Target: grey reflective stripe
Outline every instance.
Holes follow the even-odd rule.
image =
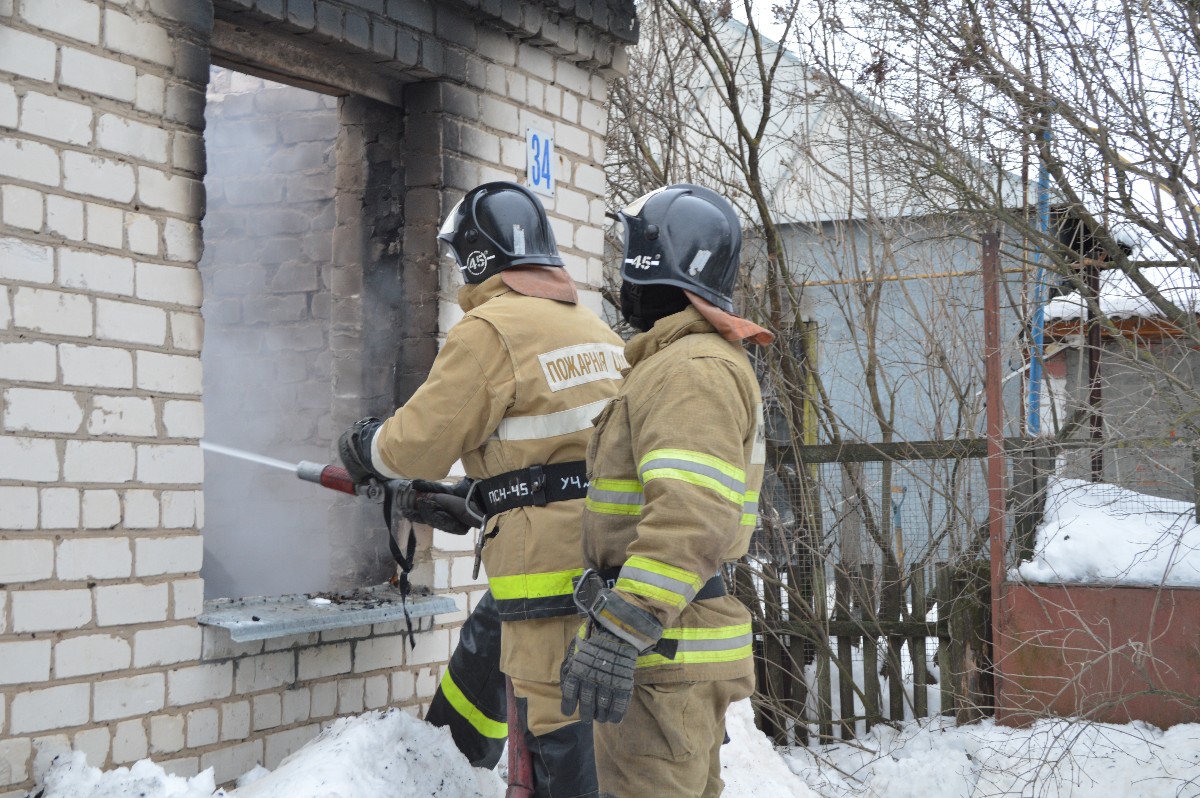
[[[651,585],[681,596],[685,603],[691,602],[697,592],[697,588],[691,584],[654,572],[626,564],[621,568],[618,579],[628,579]]]
[[[712,479],[737,494],[743,494],[745,490],[745,483],[727,474],[716,468],[704,465],[688,460],[676,458],[657,458],[644,462],[639,470],[639,475],[645,482],[645,475],[648,471],[660,469],[673,469],[690,472]]]
[[[598,489],[594,487],[589,487],[587,497],[594,502],[603,503],[634,505],[641,506],[644,502],[644,496],[642,492],[629,492]]]
[[[551,438],[592,428],[592,421],[610,401],[606,398],[581,406],[549,414],[530,416],[513,416],[502,419],[492,437],[502,440],[534,440]]]
[[[403,479],[402,475],[398,474],[389,468],[383,460],[380,452],[379,445],[382,436],[378,429],[370,442],[371,450],[370,454],[371,460],[371,465],[376,472],[390,479]]]
[[[743,514],[752,514],[756,515],[758,512],[758,502],[757,498],[747,500],[743,505],[743,509],[742,510]]]
[[[735,636],[737,637],[709,639],[678,639],[677,651],[682,652],[715,651],[731,650],[750,645],[752,641],[752,633]]]

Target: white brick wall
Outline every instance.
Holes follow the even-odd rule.
[[[100,586],[95,589],[96,621],[98,626],[121,626],[145,623],[160,622],[167,619],[167,604],[168,586],[164,584],[143,585],[139,584]]]
[[[203,49],[203,38],[179,21],[159,22],[177,5],[159,0],[0,0],[0,284],[0,585],[0,734],[0,798],[25,793],[35,757],[74,746],[104,768],[154,754],[178,755],[171,767],[185,775],[213,765],[219,782],[240,775],[259,761],[275,763],[316,734],[319,721],[399,700],[413,712],[432,695],[468,604],[480,591],[470,577],[472,540],[441,536],[428,570],[462,607],[419,635],[414,652],[396,624],[254,644],[210,644],[195,619],[202,611],[203,460],[195,441],[205,433],[199,353],[204,340],[200,272],[204,155],[202,131],[183,122],[200,88],[175,72]],[[456,190],[487,179],[518,179],[524,170],[524,127],[532,124],[555,132],[560,156],[559,195],[549,206],[573,276],[598,281],[603,205],[604,82],[595,75],[496,31],[479,29],[471,83],[489,90],[470,97],[458,152],[450,152]]]
[[[10,642],[0,641],[0,684],[14,684],[43,682],[49,678],[51,643],[47,640],[23,640]]]
[[[53,249],[47,246],[43,246],[19,239],[8,237],[0,237],[0,278],[20,282],[27,282],[48,284],[54,281]]]
[[[118,671],[129,667],[131,662],[131,647],[125,639],[113,635],[99,634],[91,634],[65,639],[57,643],[54,650],[54,669],[56,678],[63,679]]]
[[[59,284],[64,287],[80,289],[94,293],[113,294],[124,296],[131,296],[133,292],[133,262],[131,258],[113,255],[82,251],[63,247],[59,252]],[[117,210],[116,229],[120,229],[120,212]]]
[[[128,350],[106,347],[64,344],[58,348],[64,384],[81,387],[126,388],[133,388],[133,355]]]
[[[60,73],[62,84],[101,96],[131,103],[135,99],[137,90],[137,72],[133,66],[69,47],[63,47],[61,54]]]
[[[54,590],[26,590],[11,593],[12,631],[17,633],[68,630],[81,628],[93,620],[91,591],[84,589],[58,589]]]
[[[36,529],[38,525],[38,493],[36,488],[28,487],[0,486],[0,506],[4,507],[4,512],[0,519],[0,529],[7,530],[21,530]]]
[[[30,91],[22,99],[19,130],[29,134],[77,145],[89,145],[92,139],[93,109],[87,105]]]
[[[161,672],[124,678],[95,682],[94,687],[94,719],[98,721],[110,720],[148,714],[163,708],[165,701],[165,676]]]
[[[93,331],[93,317],[91,301],[85,296],[38,288],[18,287],[14,290],[13,305],[13,319],[15,326],[32,331],[55,335],[82,337],[90,336]]]
[[[9,722],[9,733],[17,735],[82,725],[90,719],[91,689],[89,683],[57,686],[36,690],[23,691],[12,697]]]
[[[35,231],[40,231],[43,226],[44,216],[44,207],[43,194],[39,191],[23,187],[10,185],[0,187],[0,205],[2,209],[0,220],[7,225]]]
[[[72,433],[78,430],[82,421],[83,410],[74,392],[42,389],[12,388],[0,393],[3,401],[3,429],[12,432],[30,431],[52,433]]]
[[[0,540],[0,583],[16,583],[35,582],[50,578],[53,573],[53,543],[45,540]]]
[[[60,579],[70,581],[81,581],[89,579],[121,579],[131,575],[133,559],[129,539],[124,537],[94,538],[66,539],[59,544],[57,552],[57,574]],[[88,499],[85,494],[85,520]],[[89,494],[100,493],[89,490]]]
[[[94,44],[99,41],[100,16],[98,7],[86,0],[38,0],[38,2],[26,2],[21,4],[21,15],[24,20],[37,27],[88,43]]]

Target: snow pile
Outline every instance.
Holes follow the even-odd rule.
[[[227,794],[216,789],[211,768],[190,780],[167,774],[150,760],[141,760],[131,767],[102,772],[88,765],[82,751],[59,755],[53,760],[45,777],[42,798],[127,798],[131,796],[144,796],[148,798],[208,798]]]
[[[1059,479],[1048,484],[1045,519],[1037,531],[1034,559],[1019,565],[1011,576],[1033,582],[1090,582],[1153,585],[1200,586],[1200,529],[1194,520],[1195,506],[1189,502],[1173,501],[1137,493],[1109,484]]]
[[[1045,719],[1026,729],[1005,728],[990,721],[958,727],[944,718],[905,724],[898,730],[879,725],[855,744],[841,744],[817,750],[797,749],[785,756],[791,767],[817,793],[828,798],[886,797],[891,798],[958,798],[992,796],[1037,796],[1041,798],[1112,798],[1131,796],[1142,798],[1175,798],[1200,795],[1200,724],[1177,725],[1164,732],[1143,723],[1116,725]]]
[[[746,699],[730,706],[726,716],[726,729],[730,742],[721,748],[722,779],[725,783],[724,798],[821,798],[821,794],[814,792],[800,779],[793,774],[765,735],[755,727],[751,701]]]
[[[1162,313],[1152,303],[1133,283],[1123,271],[1112,269],[1101,272],[1100,297],[1099,305],[1102,313],[1111,318],[1134,317],[1161,317]],[[1159,290],[1163,297],[1185,312],[1200,313],[1200,278],[1190,267],[1142,267],[1141,274]],[[1086,316],[1086,306],[1078,291],[1052,299],[1045,307],[1045,319],[1077,319]]]
[[[1200,795],[1200,724],[1179,725],[1163,732],[1144,724],[1112,725],[1046,719],[1027,729],[1008,729],[989,722],[959,727],[944,719],[904,723],[897,729],[879,725],[861,740],[829,746],[778,751],[754,726],[750,701],[734,703],[726,719],[731,742],[722,749],[724,798],[965,798],[969,796],[1038,796],[1042,798],[1113,798],[1120,795],[1159,798]],[[149,760],[104,773],[87,766],[82,753],[58,757],[46,773],[44,798],[341,798],[502,798],[505,788],[495,773],[471,768],[454,747],[447,730],[430,727],[398,709],[341,719],[271,772],[259,767],[244,776],[234,791],[215,790],[211,770],[189,779],[167,775]]]
[[[211,769],[189,780],[167,775],[147,759],[132,766],[103,773],[87,765],[81,753],[57,759],[46,773],[44,798],[204,798],[219,796],[238,798],[418,798],[501,798],[506,788],[494,772],[472,768],[456,748],[448,730],[432,727],[398,709],[339,719],[293,755],[289,756],[271,773],[260,767],[240,779],[237,790],[215,791]]]

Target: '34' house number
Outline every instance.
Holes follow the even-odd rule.
[[[555,161],[553,137],[544,131],[533,128],[527,128],[527,179],[530,188],[536,192],[549,196],[554,196],[554,167]]]

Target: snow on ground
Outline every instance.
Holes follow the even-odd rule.
[[[1027,729],[1009,729],[989,721],[958,727],[941,718],[920,723],[908,722],[898,730],[879,725],[856,745],[842,744],[821,749],[800,749],[784,756],[792,768],[817,794],[830,798],[1056,798],[1194,798],[1200,794],[1200,724],[1178,725],[1164,732],[1143,723],[1117,725],[1046,719]]]
[[[1027,729],[1008,729],[986,722],[957,728],[945,720],[904,723],[898,730],[881,725],[857,742],[777,751],[755,727],[749,700],[731,706],[727,722],[731,742],[722,749],[725,798],[1076,798],[1182,798],[1200,796],[1200,724],[1178,725],[1164,732],[1144,724],[1115,725],[1047,720]],[[471,768],[457,752],[447,731],[431,727],[402,711],[394,710],[341,719],[270,772],[260,767],[243,776],[235,790],[215,790],[211,770],[191,778],[172,777],[150,761],[105,772],[89,767],[80,753],[58,758],[44,776],[45,798],[367,798],[502,798],[505,789],[496,773]]]
[[[1034,582],[1092,582],[1157,585],[1200,585],[1200,529],[1195,520],[1195,504],[1139,494],[1110,484],[1058,479],[1049,483],[1045,517],[1037,532],[1034,559],[1015,568],[1015,577]]]

